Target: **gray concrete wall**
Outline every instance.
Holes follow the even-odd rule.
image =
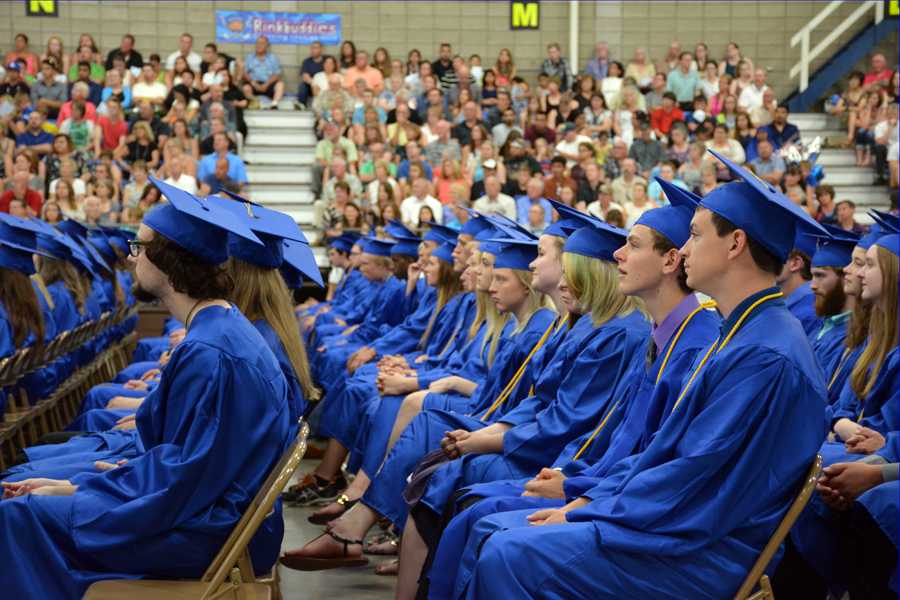
[[[0,39],[10,40],[20,30],[32,37],[34,49],[42,49],[49,35],[60,34],[70,51],[81,32],[92,32],[105,52],[116,45],[124,31],[136,35],[141,52],[166,54],[176,49],[177,36],[182,30],[192,32],[199,45],[214,38],[214,10],[231,9],[340,13],[343,17],[344,37],[369,50],[383,45],[394,55],[404,55],[410,48],[419,48],[427,58],[435,55],[439,42],[448,41],[463,54],[477,53],[492,63],[501,48],[510,47],[517,64],[526,74],[538,68],[548,43],[557,41],[567,50],[569,3],[542,1],[540,31],[509,31],[509,4],[501,0],[494,2],[366,2],[236,1],[148,2],[143,0],[91,2],[60,0],[59,18],[26,17],[24,1],[0,2]],[[614,56],[627,62],[636,47],[646,47],[654,59],[660,58],[674,38],[691,51],[697,42],[706,41],[716,59],[722,55],[727,42],[735,39],[756,63],[769,69],[780,95],[796,87],[786,76],[799,55],[799,48],[790,48],[790,38],[828,2],[791,1],[775,2],[743,1],[702,2],[622,0],[580,3],[580,64],[581,69],[598,39],[609,41]],[[275,51],[289,70],[288,81],[292,84],[297,81],[296,67],[307,51],[303,46],[275,46]],[[856,6],[850,1],[821,27],[813,45]],[[226,52],[243,55],[251,50],[250,46],[224,45]]]

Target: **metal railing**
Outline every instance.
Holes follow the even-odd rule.
[[[799,62],[790,69],[790,78],[793,79],[799,75],[799,92],[804,92],[809,86],[810,65],[845,32],[862,18],[866,17],[870,9],[875,10],[874,21],[876,25],[884,19],[884,4],[882,0],[869,0],[859,3],[858,7],[837,26],[832,30],[814,47],[810,49],[810,34],[817,27],[844,3],[844,0],[833,0],[805,26],[794,35],[791,40],[791,48],[800,45],[801,53]]]

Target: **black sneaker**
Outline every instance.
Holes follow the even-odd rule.
[[[309,475],[299,484],[290,490],[294,492],[292,501],[292,506],[304,507],[330,503],[338,498],[342,492],[346,489],[348,484],[346,480],[343,476],[339,476],[333,481],[327,481],[313,475]]]

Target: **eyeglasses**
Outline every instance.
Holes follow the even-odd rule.
[[[142,250],[148,243],[135,239],[128,241],[129,251],[130,256],[137,258],[142,252]]]

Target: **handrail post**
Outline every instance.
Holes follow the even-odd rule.
[[[801,42],[801,64],[800,83],[799,87],[801,92],[803,92],[807,89],[809,81],[809,46],[810,38],[809,29],[803,31]]]

